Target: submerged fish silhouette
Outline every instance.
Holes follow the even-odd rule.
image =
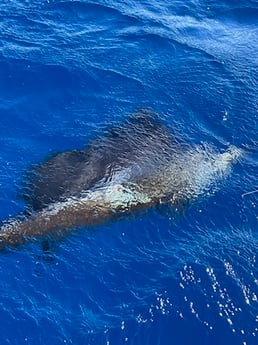
[[[233,162],[241,155],[241,151],[235,147],[231,147],[223,153],[216,152],[208,145],[191,147],[172,136],[168,129],[147,111],[140,111],[129,118],[124,125],[113,128],[104,136],[93,141],[87,149],[79,151],[69,151],[61,153],[41,164],[33,170],[26,196],[27,202],[31,210],[29,215],[23,217],[9,220],[0,228],[0,249],[8,246],[15,247],[30,240],[47,235],[63,235],[77,227],[99,224],[116,218],[122,215],[164,203],[176,205],[196,197],[207,190],[218,179],[228,173]]]

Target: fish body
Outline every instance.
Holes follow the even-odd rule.
[[[194,147],[180,143],[174,139],[166,127],[155,120],[148,114],[142,112],[132,118],[127,124],[120,128],[114,129],[101,139],[96,140],[87,149],[80,151],[69,151],[59,154],[37,167],[33,172],[34,176],[30,183],[26,198],[31,209],[29,216],[8,220],[2,227],[0,231],[0,248],[17,246],[33,239],[46,236],[57,236],[66,234],[78,227],[95,225],[103,223],[134,212],[156,206],[161,203],[168,203],[172,205],[177,205],[188,200],[193,199],[204,193],[217,181],[229,173],[232,165],[242,154],[241,150],[231,146],[223,153],[219,153],[208,145],[198,145]]]

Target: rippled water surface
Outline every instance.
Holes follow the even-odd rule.
[[[149,210],[89,229],[84,228],[62,240],[50,242],[50,250],[44,251],[40,242],[0,253],[0,344],[7,344],[163,344],[258,344],[258,272],[257,261],[258,239],[257,213],[258,119],[258,88],[257,84],[258,54],[257,2],[252,0],[232,1],[192,0],[120,1],[2,0],[0,6],[0,214],[2,221],[23,212],[25,205],[21,195],[26,173],[31,167],[58,152],[82,148],[106,128],[125,121],[129,114],[139,109],[151,109],[158,113],[168,128],[176,130],[188,145],[208,143],[222,152],[230,145],[241,148],[245,154],[234,166],[229,176],[219,181],[215,192],[209,191],[178,212],[168,207]]]

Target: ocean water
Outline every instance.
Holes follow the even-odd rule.
[[[147,108],[157,112],[170,128],[176,128],[189,145],[206,142],[222,151],[231,144],[241,148],[245,154],[234,166],[229,176],[218,183],[215,193],[207,193],[178,213],[170,209],[151,209],[136,215],[89,229],[81,229],[60,241],[54,241],[49,252],[43,251],[40,241],[0,254],[0,344],[52,344],[103,344],[107,345],[134,344],[156,345],[175,344],[234,344],[250,345],[258,343],[258,267],[257,262],[258,240],[257,212],[258,166],[258,74],[258,3],[253,0],[225,0],[217,2],[210,0],[89,1],[33,0],[2,0],[0,7],[0,219],[4,220],[24,211],[25,204],[21,196],[26,172],[34,165],[56,153],[71,149],[81,149],[105,128],[124,120],[137,109]]]

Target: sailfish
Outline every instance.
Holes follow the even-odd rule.
[[[128,117],[124,124],[112,127],[103,135],[95,139],[84,150],[73,150],[59,153],[32,169],[24,196],[27,203],[26,213],[5,221],[0,229],[0,249],[8,247],[15,247],[33,240],[47,236],[63,236],[79,227],[87,227],[107,222],[126,215],[162,204],[168,204],[176,207],[196,198],[207,191],[220,179],[229,173],[233,162],[237,161],[242,151],[232,145],[221,154],[209,144],[191,145],[185,143],[162,123],[157,116],[148,111],[142,110]]]

